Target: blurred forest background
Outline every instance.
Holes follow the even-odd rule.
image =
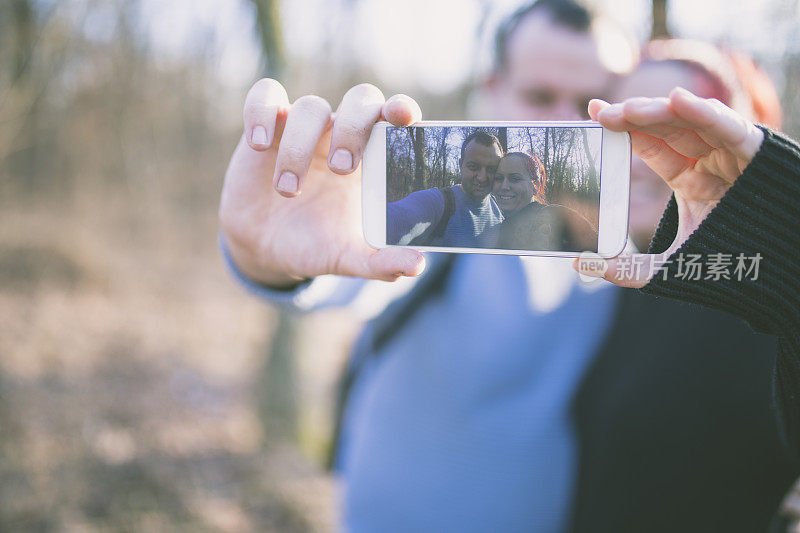
[[[335,523],[335,488],[319,464],[329,443],[331,393],[356,325],[349,315],[332,313],[298,320],[249,299],[226,274],[217,249],[217,204],[224,168],[241,131],[241,104],[249,84],[264,74],[283,80],[292,99],[311,90],[336,104],[347,87],[366,80],[378,84],[386,93],[405,92],[417,98],[430,119],[463,119],[475,77],[485,63],[490,35],[497,20],[521,2],[514,0],[369,0],[5,0],[0,3],[0,531],[329,531]],[[601,3],[622,16],[639,38],[666,33],[725,42],[755,55],[773,76],[784,101],[786,132],[800,137],[800,9],[796,0],[754,2],[609,0]]]

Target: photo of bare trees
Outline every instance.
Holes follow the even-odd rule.
[[[429,126],[425,127],[387,127],[386,149],[387,181],[387,202],[397,201],[418,190],[459,185],[459,160],[462,142],[475,130],[482,129],[497,136],[504,152],[522,152],[536,156],[544,166],[546,179],[545,186],[547,203],[562,204],[577,210],[596,227],[598,215],[602,135],[602,128],[596,127],[581,128],[573,127],[495,127]]]

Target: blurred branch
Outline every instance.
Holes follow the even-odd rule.
[[[3,44],[13,48],[12,56],[8,64],[8,80],[3,80],[0,76],[0,89],[7,84],[8,88],[4,94],[0,94],[0,111],[7,98],[16,85],[31,77],[32,63],[38,46],[40,48],[42,38],[45,34],[54,18],[56,6],[52,6],[47,12],[34,14],[31,4],[26,0],[14,0],[10,6],[10,29],[7,34],[14,35],[9,42],[2,40]],[[0,10],[0,21],[6,14],[6,10]],[[0,24],[0,29],[6,31],[7,27],[5,24]],[[8,117],[4,112],[1,116]]]
[[[261,43],[263,57],[266,61],[265,74],[277,79],[282,77],[285,66],[285,52],[282,41],[279,4],[277,0],[251,0],[256,8],[256,23]]]
[[[37,15],[29,0],[15,0],[12,6],[12,10],[15,27],[14,49],[11,76],[0,85],[0,114],[3,118],[0,122],[0,163],[13,153],[28,148],[36,142],[29,131],[27,136],[22,133],[29,126],[39,104],[50,87],[58,71],[64,68],[65,60],[72,51],[75,36],[73,31],[64,31],[59,26],[55,5]],[[82,11],[76,18],[81,24],[89,11],[85,6]],[[25,28],[16,28],[21,23]]]
[[[21,77],[24,73],[30,57],[34,41],[34,19],[33,10],[28,0],[13,0],[11,3],[11,10],[13,22],[12,27],[14,31],[14,60],[11,66],[13,70],[11,75],[12,83]]]

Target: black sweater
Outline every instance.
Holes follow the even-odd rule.
[[[761,255],[758,277],[754,280],[749,277],[714,280],[685,280],[678,276],[678,263],[668,265],[666,279],[660,274],[642,289],[645,293],[672,298],[727,312],[744,319],[757,331],[776,336],[778,343],[778,353],[775,365],[774,382],[775,407],[781,433],[794,459],[800,458],[800,148],[795,142],[764,128],[765,139],[757,154],[717,206],[675,254],[700,254],[706,257],[714,253]],[[660,253],[667,249],[676,235],[678,218],[676,201],[672,198],[657,230],[649,253]]]
[[[767,130],[765,140],[757,155],[718,205],[673,257],[665,280],[660,273],[641,291],[624,291],[610,331],[582,385],[573,406],[580,447],[579,473],[570,531],[595,533],[648,532],[766,531],[784,494],[799,473],[797,458],[800,453],[800,354],[798,310],[800,306],[800,219],[800,149],[795,143]],[[680,254],[762,255],[757,279],[688,280],[679,278],[676,257]],[[672,198],[654,237],[650,252],[658,254],[669,247],[677,231],[677,205]],[[748,321],[754,329],[772,336],[756,334],[730,313]]]
[[[776,355],[775,338],[753,332],[741,319],[713,310],[673,300],[653,297],[634,290],[621,290],[613,322],[571,406],[579,444],[579,470],[575,490],[570,531],[577,533],[705,533],[710,532],[749,533],[766,531],[784,495],[799,474],[782,446],[772,404],[772,376]],[[665,335],[656,324],[668,324],[671,332]]]

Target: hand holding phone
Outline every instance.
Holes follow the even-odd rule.
[[[673,189],[678,215],[677,230],[672,244],[659,254],[638,254],[637,263],[644,266],[631,276],[626,273],[625,263],[631,264],[633,257],[625,256],[605,261],[602,268],[598,268],[595,261],[576,261],[572,264],[578,271],[588,276],[601,277],[620,286],[641,288],[649,282],[658,268],[690,238],[719,203],[757,153],[764,139],[764,133],[750,121],[718,100],[701,98],[682,88],[674,88],[668,98],[631,98],[622,103],[610,104],[601,100],[592,100],[589,105],[590,116],[612,131],[630,132],[634,151]]]
[[[417,275],[425,266],[421,254],[411,249],[395,248],[376,251],[364,242],[361,215],[361,157],[373,124],[382,117],[398,127],[421,120],[420,108],[409,96],[397,95],[387,100],[375,86],[365,84],[354,87],[346,93],[335,115],[326,100],[309,94],[290,104],[285,90],[276,80],[262,79],[249,90],[244,109],[244,134],[233,155],[226,173],[220,204],[220,217],[222,237],[237,267],[250,278],[274,287],[290,286],[302,280],[325,274],[335,274],[393,281],[400,275]]]
[[[407,246],[430,251],[575,257],[586,251],[610,258],[623,250],[627,239],[631,144],[629,134],[606,130],[597,122],[575,121],[571,122],[423,122],[404,128],[381,122],[374,127],[364,156],[363,201],[365,237],[373,247]]]

